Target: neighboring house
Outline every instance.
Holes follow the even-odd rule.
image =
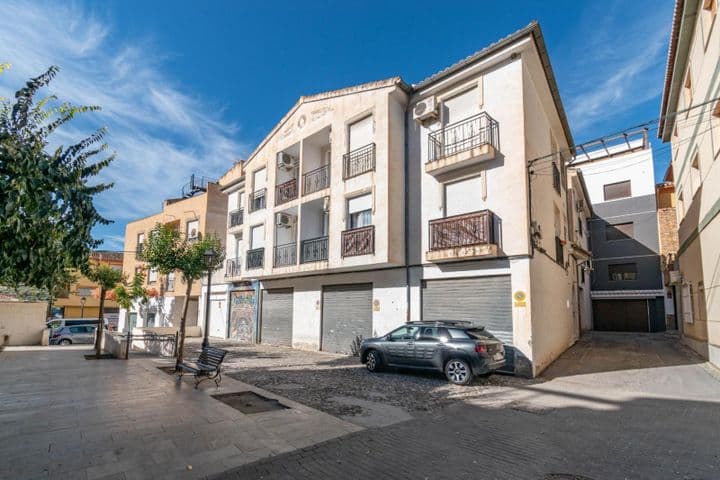
[[[591,276],[592,264],[592,256],[590,242],[590,222],[594,214],[587,188],[581,171],[575,168],[568,168],[568,223],[570,231],[569,256],[571,263],[570,267],[575,271],[575,281],[573,285],[573,311],[577,326],[576,337],[582,331],[592,330]]]
[[[661,109],[662,120],[658,133],[663,142],[672,142],[672,167],[676,186],[679,245],[677,253],[679,300],[679,324],[685,343],[720,367],[720,300],[715,292],[720,288],[720,278],[717,267],[720,256],[720,165],[720,63],[720,28],[718,17],[718,0],[676,0]]]
[[[675,285],[677,272],[676,267],[676,257],[679,245],[675,190],[673,179],[672,165],[670,165],[666,172],[663,183],[656,185],[657,215],[659,238],[659,252],[661,256],[661,264],[665,294],[665,316],[667,329],[678,329],[676,313],[677,292]]]
[[[594,214],[590,224],[590,242],[593,254],[592,289],[593,329],[607,331],[652,332],[665,330],[664,295],[661,270],[652,150],[647,140],[647,132],[641,129],[613,146],[599,146],[578,156],[572,164],[582,173],[587,186]]]
[[[99,314],[100,290],[98,284],[90,280],[79,272],[75,272],[78,277],[66,292],[61,292],[55,300],[52,307],[53,315],[68,318],[97,318]],[[103,251],[95,251],[90,254],[89,263],[94,264],[104,264],[118,270],[123,270],[123,252]],[[111,327],[117,327],[118,322],[119,306],[112,298],[106,298],[104,305],[104,316]]]
[[[536,375],[577,339],[582,317],[578,304],[577,275],[586,264],[587,243],[573,234],[568,218],[568,184],[565,163],[572,140],[539,26],[534,23],[412,87],[398,77],[300,98],[243,164],[234,166],[220,181],[233,210],[244,208],[240,226],[230,218],[227,276],[230,284],[251,292],[254,285],[242,282],[259,281],[258,320],[244,322],[241,337],[266,343],[350,354],[358,338],[381,335],[407,320],[451,319],[468,320],[483,324],[509,345],[510,369],[525,375]],[[237,301],[252,304],[250,292]],[[589,205],[583,206],[581,216],[589,215]]]
[[[125,235],[125,250],[132,253],[125,254],[123,270],[129,281],[137,271],[143,271],[145,275],[145,286],[151,296],[147,304],[135,304],[129,312],[121,308],[119,329],[124,331],[137,327],[179,327],[186,286],[179,271],[161,276],[157,270],[148,269],[146,264],[138,258],[146,240],[157,224],[169,225],[178,230],[189,241],[199,239],[208,234],[219,236],[224,246],[227,216],[227,198],[216,183],[204,181],[197,186],[193,176],[193,188],[180,198],[168,199],[163,202],[162,212],[127,223]],[[203,326],[198,321],[198,300],[202,286],[200,281],[195,281],[191,290],[186,322],[187,327]],[[198,328],[190,328],[189,332],[199,332]]]

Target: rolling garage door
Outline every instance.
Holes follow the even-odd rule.
[[[511,299],[511,284],[510,275],[494,276],[454,279],[432,280],[424,280],[422,294],[422,316],[423,321],[442,320],[451,320],[470,321],[485,328],[509,347],[513,344],[513,329]],[[503,370],[514,371],[514,350],[507,347],[507,365]]]
[[[323,288],[322,321],[322,329],[321,350],[329,352],[350,354],[352,344],[358,336],[365,338],[372,337],[372,284],[359,284],[355,285],[344,285],[328,286]]]
[[[292,346],[293,293],[293,289],[269,289],[262,291],[261,324],[261,342],[273,345]]]
[[[606,331],[637,332],[648,332],[649,327],[648,314],[648,304],[646,299],[640,299],[636,300],[593,300],[593,330]]]

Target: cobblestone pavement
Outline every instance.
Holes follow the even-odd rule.
[[[347,436],[244,466],[211,478],[218,479],[330,479],[363,478],[418,479],[454,479],[458,478],[551,480],[670,479],[716,480],[720,467],[720,382],[706,364],[676,346],[674,338],[666,336],[591,335],[568,351],[545,376],[533,384],[518,384],[477,397],[461,399],[444,408],[389,426],[364,430]],[[626,356],[626,363],[616,356]]]

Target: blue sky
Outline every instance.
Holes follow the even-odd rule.
[[[603,1],[427,2],[344,2],[196,1],[20,2],[0,0],[5,20],[0,31],[0,62],[10,62],[13,68],[0,76],[0,96],[9,96],[29,77],[39,74],[53,63],[63,69],[49,89],[66,101],[103,106],[103,112],[83,119],[56,137],[58,144],[79,138],[94,127],[107,126],[109,147],[118,153],[118,159],[103,174],[103,180],[115,181],[115,189],[98,197],[99,210],[116,223],[95,229],[96,236],[105,240],[104,248],[121,249],[126,221],[159,211],[163,198],[177,196],[191,172],[217,178],[238,158],[244,158],[296,101],[299,96],[398,75],[412,84],[528,24],[533,18],[540,22],[576,143],[583,142],[658,117],[672,11],[672,0]],[[669,148],[654,141],[656,179],[660,180],[669,160]]]

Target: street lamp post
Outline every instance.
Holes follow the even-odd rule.
[[[208,337],[209,331],[210,302],[211,279],[212,271],[212,266],[217,255],[217,254],[213,249],[209,249],[204,252],[204,257],[208,271],[206,294],[206,298],[205,313],[203,335],[202,347],[205,348],[209,346],[209,341]]]
[[[87,299],[85,298],[87,297],[81,297],[80,302],[81,309],[80,316],[82,319],[84,316],[84,307]]]

